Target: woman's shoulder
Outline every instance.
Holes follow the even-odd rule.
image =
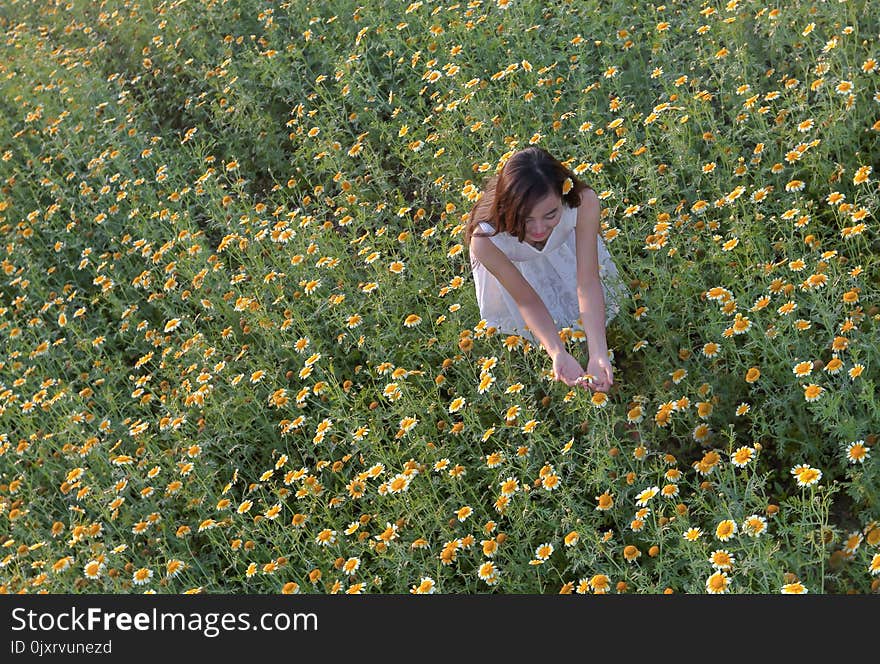
[[[580,204],[594,205],[599,204],[599,198],[597,192],[589,185],[585,185],[580,191]]]
[[[573,218],[576,225],[577,219],[581,216],[580,212],[583,211],[587,217],[598,217],[600,212],[601,203],[595,190],[588,186],[580,191],[580,204],[574,209]]]

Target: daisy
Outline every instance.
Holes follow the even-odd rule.
[[[170,559],[166,564],[166,574],[167,578],[175,578],[186,566],[184,562],[180,560],[176,559]]]
[[[328,529],[324,529],[319,532],[315,539],[316,543],[321,546],[328,546],[335,543],[337,534],[335,530]]]
[[[637,547],[633,545],[627,545],[623,551],[623,555],[627,562],[632,563],[636,561],[641,555],[641,551]]]
[[[873,557],[868,567],[868,570],[872,576],[880,575],[880,553],[876,553]]]
[[[595,407],[600,408],[604,407],[607,404],[608,400],[606,393],[602,392],[594,392],[591,398],[591,402]]]
[[[844,544],[843,550],[845,554],[852,555],[860,546],[864,538],[861,532],[857,531],[853,531],[848,536]]]
[[[542,479],[542,484],[543,488],[549,491],[552,491],[559,487],[560,483],[560,479],[558,475],[554,473],[550,473]]]
[[[612,508],[614,504],[613,496],[606,491],[602,494],[595,497],[598,503],[595,509],[599,511],[606,511]]]
[[[791,474],[797,479],[797,485],[803,487],[810,486],[817,483],[822,478],[822,471],[811,467],[805,464],[800,464],[791,469]]]
[[[737,449],[731,456],[731,463],[738,467],[744,467],[754,458],[755,448],[744,446]]]
[[[354,575],[357,571],[360,565],[360,559],[356,557],[350,557],[343,563],[342,568],[343,573],[350,576]]]
[[[391,493],[401,493],[407,491],[412,480],[412,476],[404,473],[398,473],[387,482],[387,490]]]
[[[809,376],[812,371],[813,367],[813,361],[802,361],[795,365],[792,370],[795,376],[799,378]]]
[[[763,516],[754,514],[747,517],[744,521],[742,527],[743,531],[750,537],[758,537],[767,531],[767,519]]]
[[[711,431],[708,425],[704,424],[699,424],[692,432],[692,436],[696,442],[702,442],[706,440],[710,435]]]
[[[611,588],[610,579],[604,574],[596,574],[590,578],[588,584],[595,594],[605,594],[609,592]]]
[[[782,305],[777,309],[777,313],[781,315],[786,315],[794,311],[797,307],[797,303],[792,301],[788,301]]]
[[[832,375],[835,375],[839,373],[843,365],[843,361],[836,356],[835,356],[824,366],[824,371]]]
[[[863,463],[870,455],[870,450],[866,445],[864,440],[858,440],[848,444],[845,450],[847,461],[852,464],[859,463]]]
[[[825,391],[821,386],[812,383],[804,386],[804,397],[806,401],[810,402],[814,402],[818,400]]]
[[[723,594],[727,592],[729,587],[730,581],[726,573],[722,571],[717,571],[706,579],[706,591],[711,594]]]
[[[718,354],[720,347],[717,343],[713,342],[708,342],[702,347],[701,351],[704,356],[708,358],[714,357]]]
[[[489,585],[494,585],[497,583],[500,570],[496,567],[494,563],[490,561],[487,561],[479,566],[477,574],[479,578]]]
[[[436,582],[430,577],[422,577],[419,584],[410,589],[410,594],[434,594],[436,591]]]
[[[535,557],[539,560],[544,561],[548,559],[553,554],[554,548],[552,544],[548,543],[545,543],[538,546],[535,551]]]
[[[679,493],[679,489],[678,485],[674,484],[666,484],[661,490],[661,495],[668,498],[672,498],[677,497]]]
[[[735,413],[737,416],[741,416],[747,414],[751,408],[748,403],[743,402],[737,407]]]
[[[656,485],[651,487],[647,488],[640,492],[636,498],[636,506],[645,506],[660,490]]]
[[[862,184],[868,181],[870,175],[872,171],[872,167],[870,165],[866,165],[860,167],[856,172],[853,178],[853,184]]]
[[[85,564],[84,571],[84,575],[90,579],[99,579],[105,568],[105,564],[98,560],[92,559]]]
[[[534,431],[539,421],[531,419],[523,425],[521,429],[523,433],[530,433]]]
[[[55,573],[60,573],[69,569],[74,560],[72,556],[66,556],[61,558],[54,563],[51,570]]]
[[[495,381],[495,377],[491,374],[487,372],[481,375],[480,382],[478,388],[478,392],[481,394],[485,393],[492,385]]]
[[[637,405],[627,412],[627,419],[628,423],[638,423],[642,421],[643,417],[643,410],[641,405]]]
[[[799,582],[793,582],[791,583],[784,584],[780,590],[781,594],[807,594],[808,592],[807,588],[803,584]]]
[[[736,522],[730,519],[727,519],[720,522],[716,527],[715,536],[719,541],[727,541],[731,539],[737,531],[737,526]]]
[[[496,451],[486,456],[486,461],[487,467],[492,468],[496,467],[500,465],[504,459],[503,455],[500,451]]]
[[[513,477],[509,477],[501,483],[501,494],[505,496],[511,496],[515,494],[519,489],[519,481]]]
[[[813,128],[814,124],[814,119],[808,119],[803,121],[798,124],[797,129],[800,132],[806,132]]]
[[[713,568],[720,571],[727,571],[731,570],[735,561],[734,556],[724,549],[720,549],[712,552],[709,557],[709,561]]]
[[[153,571],[148,568],[140,568],[134,572],[132,578],[132,582],[137,585],[143,585],[147,583],[152,579],[153,575]]]

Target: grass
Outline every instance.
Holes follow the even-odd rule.
[[[0,67],[0,225],[3,235],[0,330],[7,352],[0,364],[0,587],[7,592],[451,593],[876,592],[880,572],[877,438],[878,300],[877,176],[880,111],[878,20],[865,3],[671,2],[657,8],[618,2],[420,2],[408,3],[46,2],[0,0],[4,37]],[[520,339],[501,336],[480,321],[463,238],[464,223],[483,182],[512,150],[535,142],[564,160],[601,195],[603,236],[631,292],[608,329],[617,386],[605,396],[589,396],[552,381],[547,354]]]

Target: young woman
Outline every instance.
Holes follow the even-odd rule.
[[[513,154],[497,175],[488,180],[470,215],[466,231],[476,292],[481,316],[500,331],[538,341],[552,358],[554,377],[570,386],[578,385],[606,393],[613,384],[613,370],[609,360],[606,338],[606,320],[616,316],[625,287],[599,233],[600,203],[596,193],[546,150],[534,145]],[[557,332],[565,327],[582,329],[586,337],[589,359],[586,369],[567,351]]]

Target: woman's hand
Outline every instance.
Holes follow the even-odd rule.
[[[592,376],[592,382],[583,381],[589,388],[599,392],[608,392],[613,385],[613,370],[610,362],[607,357],[591,357],[588,363],[587,370],[587,374]]]
[[[554,378],[570,386],[581,385],[586,386],[586,381],[583,379],[584,371],[581,365],[571,354],[564,350],[561,350],[553,356],[553,364]]]

